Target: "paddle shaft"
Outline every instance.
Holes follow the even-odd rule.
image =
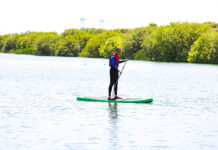
[[[123,66],[121,70],[119,76],[118,74],[118,78],[115,84],[114,85],[113,92],[114,90],[114,96],[115,94],[115,89],[118,83],[118,81],[120,77],[121,76],[124,69],[127,61],[125,61]]]

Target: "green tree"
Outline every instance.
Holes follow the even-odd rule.
[[[162,61],[173,62],[177,61],[178,62],[186,62],[188,57],[188,53],[192,44],[201,36],[201,34],[205,33],[210,31],[210,28],[208,26],[196,23],[171,23],[170,25],[158,27],[152,34],[151,36],[152,40],[151,41],[152,43],[144,41],[143,46],[144,50],[144,54],[152,54],[152,56],[153,57],[149,56],[147,57],[152,59],[150,60]]]
[[[60,35],[63,37],[70,35],[76,35],[81,34],[85,34],[86,32],[82,30],[76,29],[67,29]]]
[[[123,33],[123,34],[127,34],[132,30],[128,29],[116,29],[112,30],[112,32]]]
[[[77,56],[86,45],[86,44],[90,38],[91,39],[95,34],[95,33],[102,32],[104,31],[92,28],[86,28],[85,30],[85,28],[80,30],[78,29],[68,29],[64,31],[61,35],[62,35],[62,38],[64,38],[68,36],[70,36],[70,37],[73,41],[71,42],[77,45],[76,47],[79,47],[79,50],[77,50],[77,54],[73,56]]]
[[[35,55],[36,53],[36,51],[34,49],[30,48],[24,48],[22,49],[15,49],[17,50],[12,49],[8,52],[10,53],[21,54],[26,54]]]
[[[90,33],[83,33],[85,34],[74,35],[75,39],[77,39],[79,41],[80,47],[80,51],[79,52],[81,52],[81,50],[85,47],[87,43],[94,35]]]
[[[130,34],[128,34],[124,40],[124,44],[123,48],[122,57],[124,57],[130,59],[134,59],[136,52],[140,50],[141,48],[141,42],[143,41],[145,33],[146,33],[146,28],[144,27],[140,28],[139,28],[132,30]]]
[[[5,38],[2,48],[2,52],[6,52],[6,53],[10,51],[8,50],[15,49],[16,49],[17,41],[18,38],[16,37],[18,37],[17,34],[12,34],[14,35],[10,35],[6,36],[6,40]]]
[[[137,52],[142,49],[142,44],[146,36],[147,36],[153,32],[156,28],[156,26],[152,27],[143,27],[134,29],[128,34],[127,35],[125,39],[124,38],[124,43],[122,57],[124,57],[130,59],[134,59]]]
[[[109,56],[113,53],[114,53],[115,48],[118,47],[123,48],[123,38],[121,38],[125,35],[120,35],[122,36],[114,36],[110,38],[108,38],[104,44],[103,43],[99,49],[100,55],[101,56],[103,56],[105,58],[109,58]]]
[[[2,48],[4,44],[5,36],[4,35],[0,35],[0,53],[2,49]]]
[[[135,59],[138,60],[153,60],[160,59],[160,56],[158,54],[160,53],[155,54],[155,52],[157,51],[153,50],[157,48],[153,47],[157,45],[153,44],[153,40],[152,35],[149,35],[145,36],[145,38],[142,44],[142,49],[137,52],[135,56]]]
[[[78,54],[81,50],[80,42],[75,36],[69,35],[65,37],[60,40],[57,45],[57,50],[56,55],[61,56],[78,56]]]
[[[151,23],[150,22],[149,27],[157,27],[157,24],[153,23]]]
[[[101,29],[91,28],[82,28],[81,31],[84,31],[88,33],[94,34],[98,34],[103,33],[108,31],[105,29],[103,29],[99,28]]]
[[[207,63],[218,64],[218,33],[209,32],[209,33],[202,34],[202,36],[192,45],[191,50],[189,53],[188,62],[197,63]]]
[[[218,23],[212,22],[207,22],[203,23],[203,24],[207,25],[213,29],[211,30],[218,32]]]
[[[39,55],[48,56],[54,56],[55,54],[54,44],[60,39],[60,38],[57,33],[51,32],[49,33],[43,33],[38,36],[36,40],[34,45],[34,49],[37,50],[37,54]]]
[[[99,51],[99,47],[100,49],[101,45],[105,43],[108,38],[119,35],[119,34],[115,32],[111,32],[109,31],[104,33],[103,33],[95,35],[95,36],[90,39],[87,43],[85,47],[82,51],[79,56],[82,57],[101,57]]]
[[[34,48],[36,44],[38,39],[41,37],[45,36],[47,33],[41,32],[26,32],[25,34],[27,37],[26,42],[27,40],[26,47],[29,48]]]
[[[18,38],[16,45],[16,49],[23,49],[28,47],[27,44],[28,36],[22,35],[21,34]]]

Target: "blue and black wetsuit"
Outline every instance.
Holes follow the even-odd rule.
[[[113,55],[110,56],[109,65],[111,67],[110,70],[110,79],[109,92],[109,96],[111,96],[111,91],[114,84],[114,87],[117,82],[116,88],[115,86],[115,90],[114,88],[115,91],[115,95],[117,95],[118,83],[117,83],[119,70],[118,71],[119,63],[121,63],[125,61],[120,61],[119,58],[119,56],[113,54]]]

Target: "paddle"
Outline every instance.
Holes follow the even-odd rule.
[[[120,77],[121,76],[126,64],[127,60],[126,58],[126,61],[125,61],[123,66],[121,70],[119,76],[118,74],[118,78],[115,84],[114,85],[113,92],[113,96],[115,96],[115,89],[118,83],[118,81]]]

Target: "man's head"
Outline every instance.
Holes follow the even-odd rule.
[[[115,50],[115,54],[118,55],[120,54],[121,50],[121,48],[117,47]]]

